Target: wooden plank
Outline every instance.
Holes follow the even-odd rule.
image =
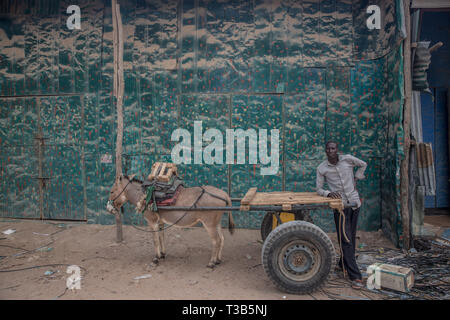
[[[403,118],[404,140],[403,144],[404,152],[404,158],[401,162],[400,173],[400,192],[401,212],[403,232],[403,248],[409,250],[411,245],[410,240],[410,233],[409,196],[409,163],[410,141],[411,104],[412,100],[411,60],[411,49],[410,45],[411,41],[410,10],[410,0],[403,0],[404,11],[405,15],[406,37],[404,40],[404,63],[403,67],[404,79],[404,103]]]
[[[157,162],[152,165],[152,170],[150,174],[147,178],[149,180],[154,180],[157,175],[159,168],[161,164],[160,162]]]
[[[252,200],[250,201],[249,205],[273,205],[280,204],[278,205],[287,204],[303,204],[320,203],[341,202],[341,199],[334,199],[320,196],[313,192],[298,193],[290,192],[273,192],[269,193],[256,193]]]
[[[241,202],[241,208],[248,210],[247,207],[252,206],[275,205],[281,205],[283,210],[289,211],[292,210],[292,205],[299,204],[317,204],[324,203],[329,205],[333,209],[342,210],[344,207],[341,199],[336,199],[325,197],[318,195],[314,192],[256,192],[256,188],[251,188],[244,197]]]
[[[167,174],[163,175],[160,174],[157,178],[159,181],[165,182],[168,182],[172,176],[173,172],[173,169],[171,168],[169,168],[167,172]]]
[[[413,0],[412,3],[411,8],[415,9],[424,8],[428,8],[432,9],[439,8],[450,8],[450,4],[448,0]]]
[[[241,201],[241,204],[244,205],[248,205],[254,197],[256,194],[257,188],[255,187],[251,188],[250,188],[244,197]]]
[[[116,0],[112,0],[112,11],[113,33],[114,63],[113,94],[116,99],[117,119],[117,129],[116,152],[116,180],[122,175],[122,154],[123,132],[123,106],[122,106],[124,90],[123,69],[123,32],[122,21],[120,11],[120,6],[118,5]],[[116,242],[123,242],[122,221],[122,216],[120,212],[115,214],[116,222]]]
[[[162,163],[162,167],[160,171],[159,172],[158,176],[164,176],[164,175],[167,165],[166,163]]]

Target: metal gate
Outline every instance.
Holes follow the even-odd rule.
[[[68,95],[66,96],[41,96],[1,99],[1,133],[0,140],[1,150],[0,217],[40,219],[73,220],[86,220],[86,201],[84,165],[84,149],[82,137],[83,127],[83,108],[81,95]]]

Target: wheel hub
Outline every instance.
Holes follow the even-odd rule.
[[[297,274],[303,274],[307,272],[311,269],[315,262],[314,255],[312,251],[307,247],[300,244],[295,245],[290,247],[285,251],[283,258],[284,265],[286,269]]]

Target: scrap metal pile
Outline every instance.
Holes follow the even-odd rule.
[[[406,293],[383,289],[379,290],[374,289],[370,291],[385,294],[387,299],[399,299],[446,300],[450,299],[450,242],[442,238],[437,237],[433,239],[418,238],[414,240],[414,248],[404,253],[390,249],[379,251],[363,251],[368,259],[367,263],[379,262],[412,268],[415,273],[415,283],[410,292]],[[364,263],[359,263],[362,268]],[[374,257],[371,253],[375,253]]]

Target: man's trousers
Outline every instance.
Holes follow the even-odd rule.
[[[356,242],[357,220],[358,220],[359,208],[355,209],[349,208],[344,209],[345,222],[336,209],[334,212],[334,218],[336,226],[338,241],[340,240],[340,246],[343,253],[339,252],[341,257],[338,265],[342,268],[343,267],[349,276],[350,280],[362,279],[362,276],[357,264],[355,256]],[[345,233],[349,241],[348,242],[344,236],[342,231],[345,230]],[[342,258],[343,260],[343,266],[342,263]]]

